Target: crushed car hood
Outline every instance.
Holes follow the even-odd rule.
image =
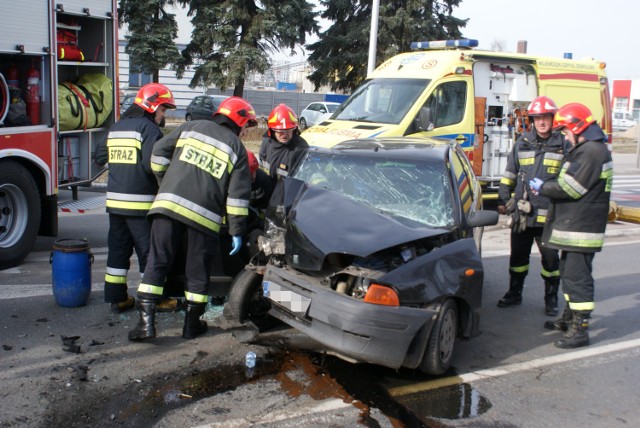
[[[384,249],[441,234],[449,233],[447,229],[410,226],[402,223],[389,215],[377,211],[373,208],[362,205],[336,192],[319,187],[309,186],[299,180],[289,178],[285,184],[285,205],[287,213],[287,227],[285,238],[287,261],[292,267],[308,270],[320,270],[326,255],[333,253],[349,254],[360,257],[365,257]]]

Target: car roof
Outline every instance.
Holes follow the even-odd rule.
[[[386,138],[360,139],[345,140],[328,149],[324,148],[311,147],[317,151],[359,156],[369,156],[392,157],[398,159],[415,159],[435,161],[447,161],[449,152],[455,144],[455,140],[449,140],[430,138],[415,138],[390,137]]]
[[[312,101],[314,102],[310,102],[307,106],[308,107],[313,104],[317,104],[334,105],[339,105],[341,104],[336,102],[322,101]]]

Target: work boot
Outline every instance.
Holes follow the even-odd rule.
[[[111,303],[111,312],[117,314],[130,310],[135,308],[135,300],[132,296],[127,296],[127,299],[121,302],[113,303]]]
[[[497,306],[502,308],[509,307],[521,304],[522,300],[522,292],[524,284],[524,278],[518,278],[511,275],[509,289],[502,299],[498,300]]]
[[[568,302],[561,317],[562,318],[557,319],[553,321],[545,321],[544,328],[552,330],[567,331],[571,322],[573,318],[573,313],[569,307]]]
[[[185,319],[182,337],[186,339],[192,339],[204,333],[208,330],[208,324],[199,318],[205,313],[206,304],[187,302]]]
[[[155,322],[156,306],[157,301],[154,299],[138,298],[138,310],[140,317],[139,323],[128,335],[129,340],[134,341],[141,341],[145,339],[156,338]]]
[[[545,309],[546,315],[551,316],[556,316],[558,312],[558,293],[559,279],[556,278],[552,279],[547,279],[545,282]]]
[[[173,298],[167,297],[161,299],[157,304],[156,308],[157,312],[163,313],[164,312],[176,312],[181,309],[181,305],[177,298]]]
[[[589,312],[579,312],[575,311],[573,314],[573,319],[567,331],[561,339],[557,340],[554,344],[556,347],[566,349],[571,349],[589,345],[589,337],[588,333],[589,323]]]

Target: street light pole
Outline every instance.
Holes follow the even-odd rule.
[[[372,0],[372,13],[371,20],[370,37],[368,63],[367,75],[371,74],[374,71],[376,62],[377,39],[378,29],[379,3],[379,0]]]

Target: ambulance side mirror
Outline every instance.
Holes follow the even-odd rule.
[[[415,120],[416,129],[420,132],[429,131],[434,130],[434,125],[432,119],[431,107],[421,107]]]

